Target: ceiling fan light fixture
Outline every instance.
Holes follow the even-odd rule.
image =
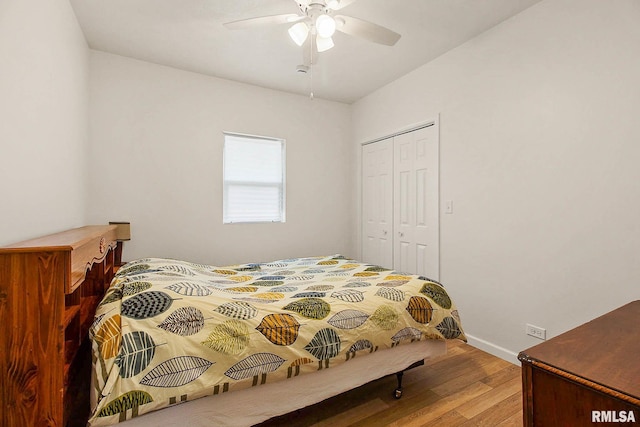
[[[288,31],[291,38],[298,46],[302,46],[306,40],[309,32],[308,26],[303,22],[299,22],[294,25],[290,27]]]
[[[331,37],[320,37],[319,34],[316,38],[316,47],[318,52],[323,52],[328,50],[334,47],[334,43]]]
[[[324,38],[328,38],[332,37],[335,32],[336,28],[336,21],[330,16],[326,14],[323,14],[317,17],[315,24],[318,36]]]
[[[336,10],[339,8],[340,4],[340,0],[327,0],[326,3],[327,7],[332,8],[330,9]]]

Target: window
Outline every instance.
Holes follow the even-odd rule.
[[[223,177],[223,223],[274,222],[285,222],[285,141],[281,139],[225,133]]]

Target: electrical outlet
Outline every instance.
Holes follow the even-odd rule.
[[[526,334],[542,340],[546,340],[546,329],[529,324],[526,324]]]

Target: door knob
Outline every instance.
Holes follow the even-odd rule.
[[[387,235],[387,231],[385,230],[383,230],[383,235]]]
[[[399,236],[402,237],[404,237],[404,233],[403,232],[399,232]]]

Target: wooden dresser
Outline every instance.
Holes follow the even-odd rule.
[[[640,301],[635,301],[574,329],[520,353],[518,357],[522,363],[524,427],[567,426],[619,425],[640,425]],[[632,417],[636,422],[622,422]]]
[[[116,240],[117,225],[88,226],[0,248],[0,427],[66,426],[71,405],[71,387],[78,362],[76,355],[92,323],[95,311],[120,262],[122,243]]]

